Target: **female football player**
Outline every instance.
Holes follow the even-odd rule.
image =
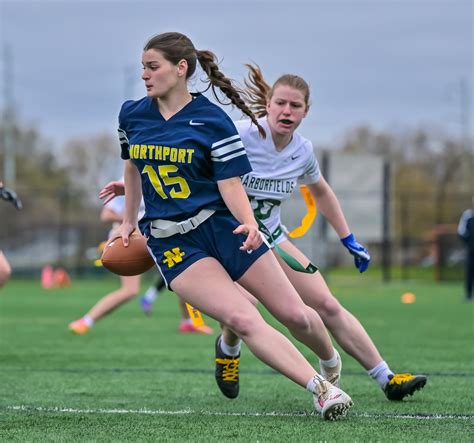
[[[340,238],[342,243],[354,257],[355,265],[362,274],[367,268],[371,259],[367,249],[357,242],[350,230],[336,195],[321,174],[311,142],[295,131],[308,113],[310,102],[310,89],[305,80],[295,75],[283,75],[270,88],[257,66],[247,65],[249,72],[245,97],[248,105],[258,117],[257,124],[247,119],[236,123],[253,170],[243,175],[242,182],[250,199],[256,216],[265,226],[269,242],[279,247],[305,265],[310,261],[298,248],[289,241],[281,222],[280,204],[290,197],[298,182],[306,184],[317,202],[319,210],[333,227]],[[332,294],[320,273],[307,273],[295,271],[275,252],[277,260],[305,303],[317,311],[328,329],[340,346],[360,363],[377,382],[390,400],[401,400],[424,386],[427,380],[424,375],[394,374],[382,357],[362,325],[349,311],[344,308]],[[238,393],[238,377],[224,382],[222,375],[223,367],[239,356],[239,339],[225,327],[223,336],[216,344],[216,380],[225,396],[229,391]],[[321,361],[321,374],[333,383],[338,384],[338,374],[333,372]],[[260,126],[269,135],[263,140],[259,135]],[[232,364],[238,366],[238,360]]]
[[[70,323],[68,327],[74,333],[80,335],[84,335],[89,332],[95,323],[125,303],[135,298],[140,291],[141,275],[135,276],[120,276],[120,288],[106,295],[102,298],[82,317]],[[109,223],[112,223],[113,228],[109,235],[109,239],[115,236],[116,229],[122,221],[125,208],[125,201],[124,197],[120,197],[106,204],[101,212],[101,221]],[[212,334],[214,330],[207,325],[194,325],[183,302],[179,301],[179,307],[182,318],[179,324],[178,330],[182,333],[193,333]],[[155,295],[165,288],[165,284],[163,279],[159,278],[151,288],[155,291]],[[143,213],[144,207],[139,210]]]
[[[137,215],[142,193],[145,204],[145,214],[139,224],[140,230],[148,239],[148,246],[167,285],[185,301],[235,331],[259,359],[314,394],[315,406],[325,419],[334,419],[345,413],[353,403],[348,395],[322,378],[288,339],[265,322],[254,305],[245,298],[233,282],[237,281],[259,299],[275,317],[287,326],[293,335],[324,359],[337,361],[329,336],[318,314],[303,303],[261,236],[239,176],[251,171],[242,142],[232,121],[221,109],[199,93],[191,94],[186,83],[199,62],[214,92],[216,87],[252,120],[264,137],[264,131],[231,82],[218,68],[214,54],[206,50],[196,50],[189,38],[179,33],[166,33],[152,37],[145,46],[142,57],[143,73],[147,96],[137,101],[128,101],[123,104],[119,116],[119,134],[125,167],[126,209],[121,230],[124,246],[128,246],[128,237],[138,223]]]
[[[87,334],[94,324],[120,306],[134,298],[139,292],[140,289],[141,275],[135,276],[120,276],[120,288],[106,295],[102,298],[82,317],[70,323],[68,327],[74,334],[82,335]],[[109,235],[109,239],[115,236],[116,230],[122,221],[125,208],[125,201],[124,197],[120,197],[109,203],[102,209],[100,218],[102,222],[112,223],[113,228]]]

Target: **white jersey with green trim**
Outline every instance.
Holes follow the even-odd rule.
[[[318,162],[314,153],[312,142],[295,132],[291,141],[283,150],[277,151],[273,141],[266,117],[258,120],[268,136],[265,139],[261,138],[257,127],[249,120],[242,120],[235,123],[252,167],[252,171],[242,176],[242,182],[250,199],[255,215],[263,222],[268,230],[272,233],[281,225],[281,203],[289,198],[298,184],[308,184],[315,183],[320,179],[321,174]]]

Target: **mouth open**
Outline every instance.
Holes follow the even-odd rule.
[[[293,121],[286,119],[283,119],[279,120],[279,122],[285,125],[289,125],[293,124]]]

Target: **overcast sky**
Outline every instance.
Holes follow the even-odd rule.
[[[198,49],[211,49],[221,60],[224,74],[239,80],[246,74],[242,64],[253,61],[260,65],[268,81],[273,83],[282,73],[295,73],[304,77],[312,87],[312,110],[301,127],[302,133],[318,144],[334,143],[349,128],[359,124],[369,124],[378,129],[398,130],[427,124],[455,134],[460,134],[460,79],[468,81],[471,100],[473,76],[473,2],[469,0],[331,0],[323,1],[279,0],[235,1],[225,0],[111,1],[44,1],[0,0],[0,38],[11,49],[11,60],[3,56],[0,61],[1,109],[5,104],[5,86],[13,98],[18,117],[34,124],[47,136],[59,144],[71,137],[115,131],[118,111],[124,98],[139,98],[145,95],[141,79],[141,53],[143,45],[152,34],[176,30],[188,35]]]

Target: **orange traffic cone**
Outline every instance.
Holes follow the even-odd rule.
[[[55,287],[70,287],[71,285],[71,280],[67,272],[63,268],[59,268],[54,271],[54,276],[53,278]]]
[[[54,273],[53,268],[49,265],[47,265],[42,268],[41,275],[41,285],[43,289],[49,289],[53,287],[54,283]]]

